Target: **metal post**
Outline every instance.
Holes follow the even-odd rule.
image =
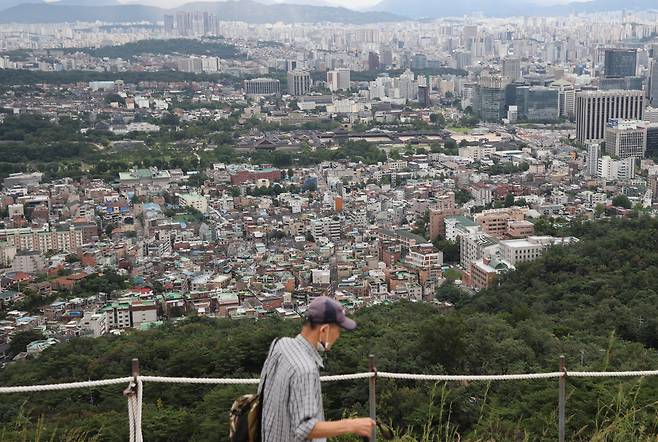
[[[559,381],[559,404],[558,415],[559,423],[558,421],[559,429],[558,427],[559,435],[559,442],[565,442],[565,414],[566,392],[566,380],[567,372],[566,367],[565,356],[561,354],[559,361],[559,370],[561,374]]]
[[[368,358],[368,364],[370,373],[371,371],[375,375],[369,378],[369,417],[374,421],[376,421],[376,372],[375,359],[374,355],[370,354]],[[372,430],[370,437],[370,442],[376,442],[376,425]]]

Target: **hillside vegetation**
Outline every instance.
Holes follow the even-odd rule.
[[[325,360],[328,373],[348,373],[366,370],[368,353],[375,353],[380,371],[427,373],[484,374],[557,371],[559,354],[565,354],[569,370],[634,370],[658,368],[657,331],[658,220],[644,219],[575,223],[562,231],[582,238],[577,245],[549,250],[543,258],[503,278],[498,287],[478,293],[477,297],[459,299],[457,309],[447,314],[427,304],[406,302],[364,309],[356,314],[360,328],[344,335]],[[294,335],[300,324],[275,320],[235,321],[194,318],[180,324],[126,336],[74,340],[46,351],[39,359],[14,364],[0,372],[0,385],[32,384],[127,376],[131,358],[139,356],[144,374],[170,376],[257,377],[271,339],[278,335]],[[379,380],[378,385],[378,414],[396,428],[419,440],[466,441],[557,441],[557,380],[509,382],[439,383]],[[17,440],[19,435],[36,427],[41,415],[43,436],[66,439],[66,432],[106,441],[127,441],[127,414],[121,386],[65,391],[51,394],[9,395],[0,400],[0,440]],[[656,440],[658,378],[631,379],[568,379],[567,440],[630,441]],[[144,436],[147,441],[227,441],[226,413],[234,398],[254,387],[145,384]],[[367,409],[367,381],[340,382],[324,388],[325,406],[329,419],[353,413],[364,414]],[[423,436],[423,427],[433,428],[435,434]]]
[[[205,55],[219,57],[223,59],[230,59],[243,57],[236,48],[236,47],[221,40],[213,41],[202,41],[191,39],[166,39],[162,40],[142,40],[115,46],[106,46],[94,49],[83,49],[82,51],[96,57],[102,58],[104,57],[129,59],[144,54],[169,55]],[[71,53],[79,49],[70,49]]]

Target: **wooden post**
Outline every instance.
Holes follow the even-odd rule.
[[[133,376],[133,380],[129,384],[123,392],[124,396],[129,397],[136,394],[138,386],[138,376],[140,376],[140,366],[138,358],[133,358],[131,362],[131,375]]]
[[[132,375],[134,379],[135,384],[137,384],[137,377],[140,376],[140,366],[139,359],[137,358],[133,358],[132,360],[131,367]]]
[[[565,442],[565,416],[566,394],[566,378],[567,374],[566,367],[565,356],[561,354],[559,361],[559,370],[562,375],[560,376],[559,381],[559,400],[558,419],[559,442]]]
[[[376,372],[375,359],[374,355],[370,354],[368,360],[369,371],[375,375],[369,378],[369,417],[374,421],[376,421]],[[376,442],[376,425],[372,430],[370,437],[371,442]]]

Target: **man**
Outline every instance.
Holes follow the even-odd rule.
[[[308,307],[301,333],[294,338],[281,338],[273,343],[268,357],[262,370],[259,391],[263,390],[264,383],[261,432],[263,442],[300,442],[308,440],[323,442],[327,438],[349,433],[368,437],[375,425],[374,420],[367,418],[344,419],[337,421],[325,421],[323,407],[319,372],[323,365],[320,353],[329,351],[340,336],[341,329],[352,330],[356,328],[356,322],[346,317],[344,309],[340,303],[328,297],[320,297],[313,300]]]

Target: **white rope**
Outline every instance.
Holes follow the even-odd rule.
[[[141,424],[142,426],[142,410],[143,388],[143,383],[141,379],[137,376],[137,390],[136,401],[135,424],[135,442],[143,442],[142,431]]]
[[[494,375],[433,375],[415,374],[401,373],[377,372],[377,377],[392,379],[415,380],[440,381],[462,381],[505,380],[521,380],[540,379],[559,378],[563,374],[559,372],[540,373],[522,374]]]
[[[129,442],[135,442],[135,417],[136,399],[134,394],[130,394],[127,399],[128,407],[129,429]]]
[[[258,384],[261,380],[257,378],[202,378],[180,377],[145,376],[144,376],[138,378],[145,382],[173,383],[190,384],[237,384],[241,385],[254,384]],[[376,374],[372,372],[364,372],[361,373],[337,375],[321,376],[320,380],[324,382],[328,382],[346,380],[364,379],[373,377]]]
[[[365,379],[377,376],[375,372],[365,372],[363,373],[348,374],[340,375],[336,375],[320,376],[320,380],[324,382],[329,382],[346,380]]]
[[[366,379],[375,376],[381,378],[409,380],[448,381],[513,380],[526,380],[556,378],[562,377],[562,372],[492,375],[437,375],[385,372],[363,372],[361,373],[321,376],[321,381],[328,382],[347,380]],[[134,377],[123,377],[111,379],[66,383],[23,386],[0,387],[0,394],[36,392],[97,387],[120,384],[133,381]],[[138,376],[139,385],[137,389],[138,395],[142,397],[142,382],[174,383],[187,384],[219,384],[238,385],[259,384],[259,378],[204,378],[149,376]],[[586,371],[567,371],[567,377],[625,377],[658,376],[658,370],[649,370],[647,371],[600,372]]]
[[[658,370],[651,370],[647,371],[636,371],[614,372],[589,372],[585,371],[577,372],[567,372],[567,377],[630,377],[653,376],[658,376]]]
[[[243,384],[241,385],[250,384],[258,384],[260,379],[254,378],[202,378],[180,377],[171,377],[149,376],[140,376],[139,380],[146,382],[175,383],[188,384]]]
[[[128,387],[123,394],[127,396],[128,406],[129,428],[129,442],[143,442],[142,436],[141,423],[142,409],[143,387],[142,380],[138,377],[130,378],[131,381]]]
[[[0,387],[0,394],[5,393],[15,393],[36,392],[61,390],[103,386],[119,384],[123,384],[132,380],[132,377],[124,377],[119,378],[91,381],[51,384],[38,385],[24,386],[4,387]]]

